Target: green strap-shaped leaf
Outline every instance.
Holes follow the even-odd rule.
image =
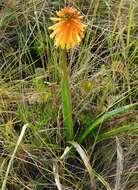
[[[136,104],[132,104],[121,107],[116,109],[112,111],[106,112],[104,114],[97,118],[95,120],[91,125],[82,132],[78,139],[78,142],[81,143],[85,140],[88,135],[97,127],[104,122],[113,117],[119,114],[126,112],[134,107],[138,105],[138,103],[134,103]]]
[[[111,138],[118,135],[122,134],[126,132],[131,134],[131,132],[137,129],[138,129],[138,123],[134,124],[132,124],[116,128],[102,134],[97,137],[96,141],[101,141],[106,139]]]
[[[127,112],[127,111],[132,109],[136,107],[137,105],[138,107],[138,103],[133,103],[135,104],[130,104],[116,109],[111,111],[107,112],[104,113],[94,120],[94,121],[90,126],[80,133],[78,140],[77,140],[80,145],[88,136],[88,135],[100,125],[104,122],[113,117],[119,114],[121,114]],[[66,156],[67,158],[69,154],[73,152],[73,147],[69,146],[71,147],[67,146],[65,150],[60,159],[62,159],[62,160],[66,158]]]

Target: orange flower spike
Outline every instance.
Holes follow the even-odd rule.
[[[61,10],[62,11],[57,11],[56,13],[58,17],[51,17],[51,20],[57,23],[50,27],[49,28],[49,29],[54,31],[52,33],[49,37],[54,38],[54,43],[56,47],[60,47],[63,49],[67,48],[65,49],[74,48],[77,44],[78,46],[84,36],[84,30],[86,26],[81,21],[83,17],[83,16],[80,15],[80,11],[79,13],[75,8],[70,7],[66,7]]]

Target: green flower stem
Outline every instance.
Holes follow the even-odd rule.
[[[68,141],[73,140],[73,127],[72,110],[71,94],[70,90],[69,77],[67,65],[66,58],[66,50],[62,50],[61,55],[61,65],[60,63],[61,71],[61,89],[62,105],[63,118],[65,131],[66,140]]]

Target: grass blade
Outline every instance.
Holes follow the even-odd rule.
[[[28,125],[27,123],[26,125],[24,125],[21,132],[16,145],[10,160],[8,165],[6,173],[4,179],[1,189],[1,190],[5,190],[6,188],[6,184],[9,173],[14,159],[15,155],[20,144],[22,140],[25,133],[26,129]]]
[[[106,187],[107,190],[111,190],[110,186],[109,185],[100,174],[99,174],[93,169],[92,168],[90,163],[88,157],[85,152],[80,145],[76,142],[70,142],[79,154],[85,165],[86,169],[87,169],[90,176],[91,181],[93,189],[97,190],[96,189],[96,186],[95,177],[101,182],[104,187]]]

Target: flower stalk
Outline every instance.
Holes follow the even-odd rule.
[[[66,60],[66,50],[69,49],[73,48],[77,45],[79,45],[81,41],[84,36],[84,32],[86,25],[82,23],[83,16],[81,16],[80,12],[75,9],[76,8],[70,7],[66,7],[56,12],[56,17],[51,17],[51,20],[56,23],[49,27],[49,30],[52,30],[52,32],[49,36],[54,39],[54,44],[56,48],[61,48],[61,61],[60,65],[61,73],[61,88],[62,108],[63,116],[65,132],[66,140],[69,141],[73,140],[73,126],[72,111],[71,90],[69,82],[69,77],[67,65]]]
[[[61,70],[61,92],[62,104],[62,108],[64,124],[66,140],[69,141],[73,139],[73,127],[72,110],[72,106],[71,95],[71,91],[69,81],[69,77],[67,65],[66,60],[66,50],[61,50],[61,62],[60,66]]]

